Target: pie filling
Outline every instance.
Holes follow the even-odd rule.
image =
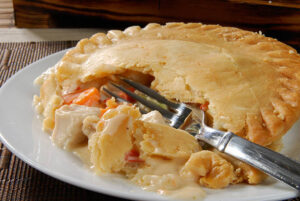
[[[206,194],[200,186],[217,189],[223,188],[229,185],[243,182],[253,184],[259,183],[265,178],[263,174],[250,166],[222,154],[210,147],[201,147],[194,137],[182,130],[170,127],[167,122],[158,111],[153,111],[142,108],[149,112],[142,115],[139,109],[141,106],[127,95],[110,86],[109,82],[114,82],[123,85],[134,92],[140,93],[120,82],[116,75],[109,75],[99,79],[79,84],[74,90],[64,89],[57,84],[54,68],[37,78],[35,82],[41,85],[41,95],[33,97],[36,108],[44,117],[44,129],[52,133],[51,138],[55,145],[72,152],[97,173],[114,173],[123,175],[146,190],[153,191],[176,198],[185,199],[192,199],[201,198]],[[155,79],[152,75],[142,73],[137,71],[128,70],[119,75],[141,83],[151,88]],[[103,91],[104,86],[131,103],[120,103]],[[189,103],[209,113],[209,102],[204,100],[203,104]],[[53,107],[47,107],[50,102]],[[47,104],[42,103],[47,99]],[[210,124],[213,124],[211,119]]]

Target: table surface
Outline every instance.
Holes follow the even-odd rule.
[[[99,28],[95,29],[89,28],[91,29],[79,29],[81,28],[73,29],[21,29],[15,28],[14,23],[14,14],[12,0],[0,0],[0,42],[21,42],[44,41],[59,41],[74,40],[78,40],[89,37],[95,33],[100,32],[105,32],[108,30]]]
[[[13,5],[12,0],[0,0],[0,28],[7,27],[14,27],[15,22],[14,21],[14,16]]]

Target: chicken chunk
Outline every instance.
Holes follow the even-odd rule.
[[[55,126],[53,131],[52,138],[53,143],[62,148],[69,150],[75,147],[87,139],[87,137],[83,134],[82,129],[82,123],[85,118],[92,115],[99,115],[100,111],[99,108],[94,107],[90,107],[72,104],[73,105],[65,105],[55,111]]]

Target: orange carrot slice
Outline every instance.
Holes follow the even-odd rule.
[[[64,104],[76,104],[90,106],[97,106],[99,105],[100,97],[100,93],[98,89],[94,87],[86,89],[82,90],[79,90],[69,94],[67,94],[63,96],[64,100]]]
[[[71,104],[75,98],[77,98],[83,90],[77,90],[79,91],[75,91],[75,92],[63,95],[64,103],[65,104]]]
[[[78,97],[75,98],[72,102],[72,103],[81,105],[92,106],[97,106],[99,105],[100,97],[100,93],[98,89],[94,87],[87,89],[80,93]]]

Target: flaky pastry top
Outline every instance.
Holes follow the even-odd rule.
[[[147,74],[151,74],[154,78],[151,87],[170,99],[190,103],[200,103],[209,102],[209,113],[213,120],[212,126],[219,129],[231,131],[256,143],[266,146],[279,139],[293,124],[299,116],[300,84],[300,55],[292,48],[274,39],[266,37],[260,34],[229,27],[223,27],[216,25],[205,25],[198,23],[169,23],[163,26],[158,24],[148,24],[144,29],[137,26],[130,27],[123,31],[115,30],[110,31],[106,34],[100,33],[96,34],[89,39],[82,39],[73,50],[68,51],[55,68],[55,76],[63,91],[72,91],[80,84],[103,78],[109,75],[123,73],[129,70],[137,71]]]

